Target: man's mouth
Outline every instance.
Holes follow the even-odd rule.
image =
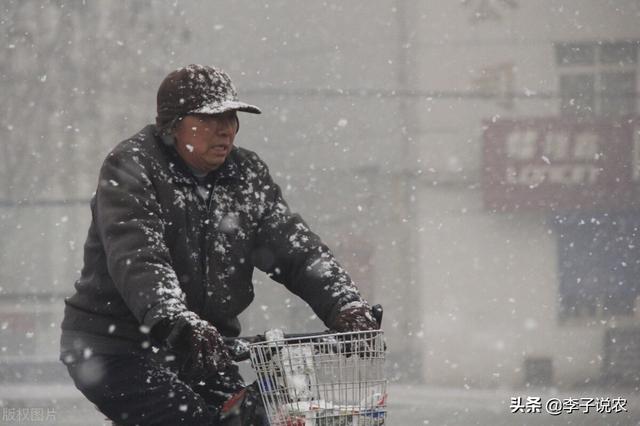
[[[227,150],[228,152],[229,147],[225,145],[217,145],[213,147],[212,146],[211,150],[217,153],[225,153]]]

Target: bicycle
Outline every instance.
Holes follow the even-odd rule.
[[[315,333],[297,334],[285,334],[278,328],[260,335],[245,337],[225,337],[224,340],[235,362],[249,361],[257,377],[256,381],[228,400],[221,409],[221,424],[246,425],[244,421],[233,420],[243,408],[249,390],[258,392],[270,426],[384,426],[387,416],[387,381],[384,369],[386,346],[382,330],[339,333],[329,330]],[[371,310],[380,329],[383,311],[381,305],[375,305]],[[111,426],[119,426],[114,421]]]

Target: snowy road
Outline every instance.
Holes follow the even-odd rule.
[[[562,425],[640,425],[640,394],[611,390],[605,391],[599,390],[575,392],[560,392],[493,390],[464,390],[393,384],[389,390],[389,424],[395,426],[434,425],[444,426],[495,425],[557,426]],[[77,426],[109,425],[100,414],[70,385],[4,385],[0,386],[0,425],[21,425],[28,424]],[[539,396],[543,401],[553,398],[563,399],[570,398],[603,397],[608,398],[621,397],[625,399],[627,412],[600,414],[594,409],[587,414],[579,412],[565,413],[555,416],[546,413],[544,407],[540,413],[511,413],[511,397]]]

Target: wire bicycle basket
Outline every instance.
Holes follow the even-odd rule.
[[[250,344],[250,354],[251,364],[256,372],[260,391],[271,426],[376,426],[385,424],[386,413],[387,382],[384,369],[385,347],[382,330],[302,336],[285,338],[281,333],[267,333],[267,341]]]

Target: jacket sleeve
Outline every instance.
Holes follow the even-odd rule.
[[[265,164],[259,161],[259,172],[264,193],[264,209],[258,229],[256,249],[254,253],[254,265],[266,273],[274,280],[284,285],[293,293],[302,298],[325,323],[329,327],[342,306],[363,301],[353,281],[328,248],[321,240],[307,225],[299,215],[291,213],[287,204],[283,198],[279,187],[272,179]]]
[[[154,188],[137,156],[130,152],[110,154],[102,166],[98,188],[95,195],[93,215],[105,253],[108,271],[117,289],[127,305],[139,322],[150,329],[163,318],[171,318],[186,309],[184,295],[181,290],[177,276],[172,266],[169,250],[164,241],[164,224],[159,203],[156,198]]]

